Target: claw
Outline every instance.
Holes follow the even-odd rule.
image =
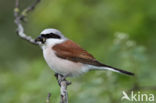
[[[67,85],[70,85],[72,83],[68,81],[67,82],[66,77],[68,77],[68,75],[63,76],[63,75],[56,73],[55,72],[55,76],[58,82],[59,86],[61,86],[61,82],[64,81],[66,81]],[[59,77],[60,76],[62,77]]]

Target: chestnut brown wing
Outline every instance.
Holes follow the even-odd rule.
[[[74,62],[78,62],[86,64],[97,65],[99,65],[99,61],[98,63],[95,58],[85,50],[83,49],[78,45],[72,41],[70,40],[68,40],[60,44],[57,44],[51,48],[55,51],[55,52],[57,56],[63,59],[67,59]]]

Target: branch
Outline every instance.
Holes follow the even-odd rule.
[[[35,2],[31,5],[26,8],[21,12],[20,11],[19,4],[19,0],[16,0],[14,11],[15,21],[16,26],[17,24],[17,33],[19,37],[35,45],[39,45],[32,37],[27,35],[26,33],[25,35],[23,24],[22,26],[22,22],[25,22],[25,19],[28,13],[34,10],[36,6],[41,0],[35,0]],[[58,73],[56,77],[60,86],[61,99],[60,103],[68,103],[68,97],[67,86],[71,84],[71,83],[66,80],[65,77],[59,74]],[[50,98],[51,94],[49,92],[46,102],[48,103],[50,102]]]
[[[51,93],[48,93],[48,96],[46,100],[46,103],[50,103],[50,101]]]
[[[55,75],[59,85],[60,85],[60,91],[61,95],[60,93],[61,100],[60,103],[68,103],[68,97],[67,86],[71,84],[71,82],[67,81],[64,76],[61,75],[56,73]]]
[[[15,23],[17,26],[17,32],[18,36],[27,41],[33,44],[38,45],[39,45],[39,44],[35,42],[35,40],[30,36],[26,36],[28,35],[24,33],[24,28],[21,22],[25,20],[26,15],[30,12],[33,11],[36,6],[40,1],[41,0],[37,0],[30,6],[29,6],[21,12],[21,15],[20,13],[19,4],[19,0],[16,0],[14,12],[15,19]]]

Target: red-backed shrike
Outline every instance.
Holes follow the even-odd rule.
[[[39,37],[34,40],[39,43],[43,51],[43,54],[46,61],[50,68],[55,71],[55,72],[64,76],[76,76],[90,70],[108,70],[121,73],[124,74],[130,75],[134,75],[133,73],[129,72],[116,68],[106,65],[98,61],[90,54],[85,50],[82,48],[77,44],[65,37],[61,32],[56,29],[46,29],[42,31]]]

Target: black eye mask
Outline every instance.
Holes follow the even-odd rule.
[[[41,34],[41,37],[48,38],[52,38],[61,39],[61,37],[60,36],[56,34],[51,33],[49,34]]]

